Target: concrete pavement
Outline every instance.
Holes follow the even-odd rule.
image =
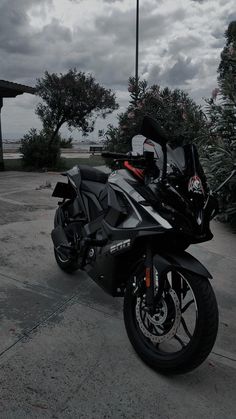
[[[130,418],[160,419],[189,417],[193,418],[228,419],[236,417],[235,391],[236,353],[235,336],[236,328],[235,315],[236,289],[235,280],[236,258],[236,237],[224,225],[213,223],[215,238],[211,242],[191,247],[190,252],[199,258],[213,274],[213,284],[220,308],[220,326],[219,335],[212,354],[202,366],[188,375],[166,378],[154,372],[141,362],[134,352],[127,338],[122,318],[122,301],[108,296],[82,272],[70,275],[61,272],[55,263],[50,235],[57,200],[51,197],[52,189],[44,187],[49,183],[53,187],[59,178],[57,174],[42,174],[18,172],[0,173],[0,352],[0,419],[43,418]]]

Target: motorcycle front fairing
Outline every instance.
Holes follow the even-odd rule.
[[[126,170],[119,170],[112,173],[109,177],[106,189],[107,193],[107,208],[97,227],[96,238],[107,238],[108,242],[104,247],[95,247],[94,252],[96,256],[92,259],[87,258],[87,262],[85,269],[95,282],[111,295],[116,296],[123,295],[126,283],[131,274],[133,267],[142,256],[145,250],[144,242],[150,237],[159,235],[168,228],[172,228],[170,224],[156,214],[150,206],[142,205],[146,201],[134,188],[136,181]],[[89,233],[91,223],[83,228]],[[164,225],[164,226],[157,221],[156,216]]]
[[[155,263],[155,266],[159,267],[160,261],[164,259],[164,267],[167,272],[170,268],[180,271],[191,271],[206,277],[210,277],[209,272],[195,259],[183,251],[189,244],[185,234],[176,228],[172,227],[168,228],[160,224],[155,218],[161,216],[153,209],[154,218],[145,210],[144,199],[141,204],[137,200],[137,195],[133,194],[132,199],[128,194],[125,198],[130,206],[130,214],[128,209],[124,218],[124,212],[120,210],[120,219],[116,216],[119,212],[119,208],[116,201],[113,201],[113,193],[110,200],[107,214],[101,222],[101,231],[102,237],[108,237],[108,242],[106,246],[96,248],[96,256],[92,262],[88,264],[85,269],[89,274],[105,291],[114,296],[123,296],[127,282],[136,265],[144,263],[146,252],[147,241],[152,249]],[[121,193],[122,189],[113,184],[111,190]],[[130,222],[130,228],[126,227]],[[182,221],[179,225],[183,225]]]
[[[145,254],[147,239],[151,246],[154,254],[157,253],[161,254],[167,250],[174,253],[178,250],[187,248],[189,243],[184,236],[182,226],[183,222],[178,226],[174,226],[161,215],[152,205],[147,198],[139,193],[140,186],[138,181],[130,174],[125,170],[121,169],[112,173],[109,177],[107,190],[108,196],[108,208],[101,221],[100,227],[97,234],[99,236],[108,238],[108,242],[106,246],[102,248],[96,248],[96,257],[87,265],[86,270],[93,279],[103,288],[112,295],[123,295],[124,288],[130,274],[130,267],[134,265]],[[158,196],[154,197],[157,201]]]

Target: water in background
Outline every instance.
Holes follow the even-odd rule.
[[[65,149],[69,152],[71,150],[81,152],[89,152],[90,148],[90,146],[93,146],[102,145],[102,142],[98,142],[84,141],[76,141],[78,142],[73,142],[73,148],[71,149]],[[6,139],[4,140],[3,141],[3,150],[6,152],[16,152],[19,150],[20,144],[20,140],[16,140]]]

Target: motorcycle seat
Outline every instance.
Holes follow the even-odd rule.
[[[79,167],[81,175],[82,180],[86,180],[90,181],[97,182],[105,184],[107,182],[109,175],[99,170],[94,168],[87,165],[79,165]]]

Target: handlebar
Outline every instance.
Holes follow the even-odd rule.
[[[124,158],[128,159],[130,157],[127,154],[123,153],[118,153],[108,152],[104,152],[100,154],[102,155],[101,156],[105,158],[111,158],[115,159]]]
[[[117,160],[126,161],[133,161],[140,162],[149,161],[153,161],[154,159],[154,154],[153,152],[145,151],[143,155],[141,155],[135,156],[124,153],[120,153],[106,152],[101,153],[101,156],[105,158],[111,158]]]

